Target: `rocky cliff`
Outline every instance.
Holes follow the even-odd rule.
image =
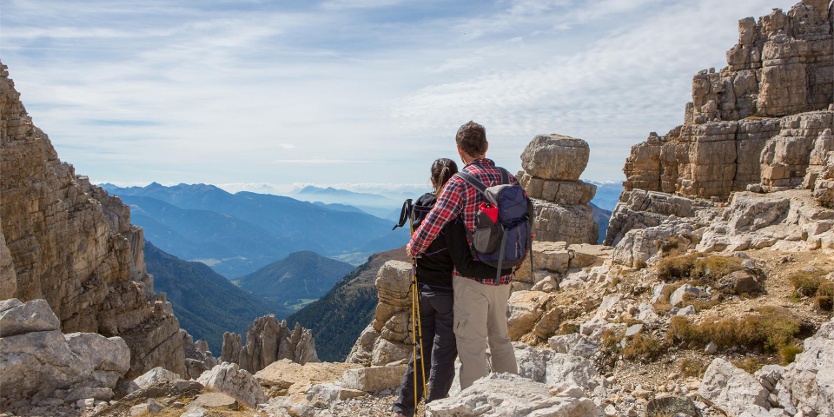
[[[736,250],[774,246],[834,247],[832,212],[826,208],[834,207],[834,41],[834,9],[828,1],[806,0],[798,3],[786,13],[778,9],[756,21],[749,17],[739,22],[739,43],[727,53],[728,66],[719,71],[702,71],[693,78],[692,102],[687,105],[684,123],[662,137],[652,133],[646,141],[633,147],[624,167],[625,189],[613,214],[604,244],[618,247],[615,261],[627,265],[636,265],[658,255],[663,249]]]
[[[639,189],[694,197],[727,199],[731,192],[747,190],[750,185],[761,184],[763,189],[770,190],[800,185],[808,171],[810,149],[831,150],[832,104],[834,93],[834,40],[832,34],[832,11],[827,0],[803,0],[786,13],[778,9],[756,21],[752,17],[739,21],[739,43],[727,52],[728,66],[717,72],[713,69],[701,71],[693,78],[692,101],[686,105],[684,123],[663,136],[652,133],[646,141],[634,146],[624,168],[626,190]]]
[[[60,321],[60,328],[64,333],[79,332],[98,333],[107,337],[120,336],[126,341],[131,353],[129,376],[137,376],[155,366],[161,366],[185,376],[183,336],[169,304],[163,299],[155,299],[151,277],[146,273],[143,255],[143,230],[130,224],[129,208],[76,173],[71,165],[61,162],[47,135],[35,126],[23,106],[5,65],[0,64],[0,161],[2,169],[0,180],[0,299],[16,298],[22,301],[45,299]]]

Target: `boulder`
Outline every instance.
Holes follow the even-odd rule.
[[[263,386],[269,388],[270,394],[287,395],[302,391],[304,386],[311,384],[319,384],[330,383],[338,381],[346,370],[361,367],[357,364],[345,363],[330,363],[326,362],[310,363],[302,365],[287,359],[282,359],[271,364],[254,375],[255,379]]]
[[[537,348],[524,344],[516,343],[515,348],[515,353],[519,369],[519,375],[532,380],[550,385],[565,382],[589,391],[599,385],[599,375],[591,362],[585,358],[568,354],[558,353],[553,350]]]
[[[517,375],[507,374],[492,374],[477,380],[472,386],[449,398],[433,401],[426,406],[426,417],[477,416],[493,416],[518,417],[534,415],[538,416],[569,417],[567,416],[600,417],[604,414],[591,400],[585,397],[578,398],[568,395],[560,396],[554,395],[548,385],[530,380]]]
[[[34,332],[56,330],[60,330],[60,322],[57,317],[53,312],[46,300],[40,299],[32,300],[24,304],[16,299],[12,299],[5,302],[5,305],[0,312],[0,337],[7,337],[25,333]]]
[[[766,409],[770,409],[770,405],[767,400],[769,393],[758,381],[755,377],[720,358],[715,358],[705,372],[698,393],[707,403],[729,415],[738,415],[746,411],[750,405]]]
[[[144,374],[134,379],[133,382],[141,389],[148,388],[158,384],[167,383],[172,383],[183,379],[177,374],[160,367],[157,367],[150,370]]]
[[[254,408],[258,405],[265,402],[266,398],[261,387],[252,375],[245,370],[239,368],[238,364],[228,363],[225,362],[205,372],[196,381],[208,388],[213,389],[230,395],[249,407]]]
[[[550,135],[538,135],[528,144],[521,156],[522,169],[533,177],[550,180],[577,181],[586,167],[588,162],[590,151],[588,144],[584,140],[556,134]]]
[[[130,349],[121,337],[107,338],[99,334],[83,333],[62,334],[60,330],[41,330],[56,325],[55,315],[43,300],[34,300],[26,303],[10,302],[4,303],[4,319],[14,330],[15,335],[0,337],[0,361],[3,365],[3,370],[0,374],[0,397],[7,399],[41,400],[58,397],[61,401],[74,402],[81,399],[92,398],[109,401],[118,382],[130,369]]]
[[[815,336],[805,339],[803,346],[803,352],[797,355],[794,362],[785,367],[778,382],[784,392],[790,394],[791,403],[801,410],[806,409],[812,410],[821,415],[834,415],[834,318],[820,327]]]
[[[341,384],[344,388],[357,390],[372,393],[394,388],[399,387],[402,378],[406,370],[406,365],[400,365],[398,366],[375,366],[349,369],[345,371],[340,380]]]

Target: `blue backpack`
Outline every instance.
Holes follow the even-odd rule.
[[[513,268],[521,265],[532,248],[532,238],[534,214],[532,202],[519,184],[510,184],[508,172],[503,168],[498,168],[501,172],[501,184],[491,187],[487,187],[471,174],[461,171],[456,174],[483,194],[486,201],[479,206],[476,215],[474,232],[467,232],[473,254],[477,260],[497,268],[496,280],[500,279],[502,268]]]

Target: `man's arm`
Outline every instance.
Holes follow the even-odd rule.
[[[452,260],[455,268],[461,276],[480,279],[496,278],[497,269],[489,265],[476,261],[473,256],[467,240],[465,229],[462,221],[456,219],[447,224],[444,228],[443,236],[446,242],[447,249]],[[507,269],[503,269],[501,275],[507,275],[513,272],[511,268]]]
[[[442,229],[444,225],[457,216],[460,212],[462,207],[461,184],[462,181],[453,176],[447,183],[437,201],[432,209],[412,236],[407,248],[409,256],[415,257],[424,252],[431,242],[435,239]]]

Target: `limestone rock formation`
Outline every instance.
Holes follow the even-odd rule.
[[[201,340],[194,342],[192,336],[186,332],[181,332],[184,338],[183,343],[187,372],[187,376],[194,380],[207,370],[211,369],[218,364],[217,359],[213,357],[209,348],[207,342]]]
[[[411,306],[410,289],[411,280],[410,276],[412,267],[410,263],[399,261],[388,261],[380,268],[375,281],[379,300],[373,321],[361,334],[347,358],[345,362],[362,364],[366,366],[382,366],[407,360],[412,351],[409,330],[411,325],[410,310]]]
[[[78,333],[62,334],[58,319],[45,300],[32,300],[22,304],[17,298],[0,302],[0,363],[3,369],[0,373],[0,408],[6,409],[10,403],[18,400],[31,401],[41,401],[51,399],[72,403],[85,399],[110,400],[114,394],[113,389],[130,368],[130,352],[124,340],[119,337],[107,337],[93,333]]]
[[[0,64],[0,161],[3,171],[0,182],[0,299],[17,298],[23,301],[45,299],[60,321],[63,332],[97,332],[107,337],[121,336],[130,348],[131,368],[127,376],[137,376],[156,366],[162,366],[185,376],[184,356],[178,322],[165,299],[153,301],[152,278],[146,273],[143,256],[143,235],[141,229],[130,224],[129,208],[82,177],[76,177],[73,167],[60,161],[47,135],[35,126],[23,106],[5,65]]]
[[[285,321],[278,322],[274,315],[267,315],[255,319],[247,330],[246,344],[242,346],[241,335],[228,332],[224,333],[221,357],[221,361],[238,364],[242,369],[255,373],[265,368],[272,363],[281,359],[288,359],[301,364],[309,362],[318,362],[318,358],[311,330],[302,328],[298,322],[291,331]]]
[[[516,272],[512,284],[513,291],[524,290],[538,290],[548,292],[558,289],[567,285],[581,285],[585,282],[595,279],[594,268],[601,266],[611,258],[612,248],[599,245],[581,244],[567,244],[563,242],[552,242],[536,240],[533,244],[530,255]]]
[[[734,191],[741,191],[759,183],[765,191],[800,185],[809,167],[809,152],[816,146],[830,150],[830,145],[814,145],[821,141],[830,143],[834,96],[834,39],[829,2],[824,0],[802,0],[787,13],[777,9],[755,22],[751,17],[739,21],[739,43],[727,53],[728,66],[717,72],[710,70],[701,71],[693,79],[692,102],[687,105],[683,124],[662,137],[652,133],[646,141],[633,147],[624,169],[627,178],[624,184],[626,190],[640,189],[692,197],[725,199]]]
[[[522,168],[517,177],[522,186],[533,200],[536,216],[534,227],[537,240],[550,241],[564,241],[570,243],[596,243],[598,226],[593,220],[593,210],[589,203],[596,191],[596,186],[580,181],[579,177],[586,167],[590,152],[588,144],[583,140],[555,134],[536,136],[527,146],[521,156]]]

